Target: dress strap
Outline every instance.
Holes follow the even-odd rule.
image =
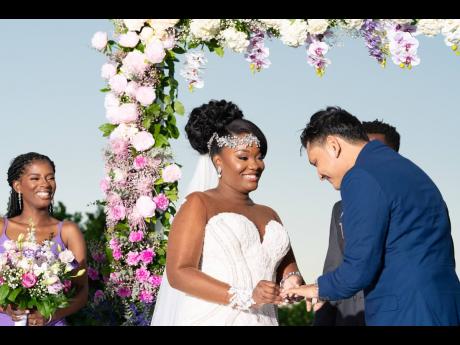
[[[57,236],[61,237],[61,233],[63,224],[63,221],[60,221],[58,224],[58,232]]]

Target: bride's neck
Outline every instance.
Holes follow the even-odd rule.
[[[225,199],[237,204],[242,204],[246,205],[251,204],[253,203],[249,196],[249,193],[244,193],[240,191],[239,191],[232,187],[223,183],[219,183],[219,184],[216,189],[221,196]]]

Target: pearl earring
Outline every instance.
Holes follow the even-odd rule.
[[[222,176],[222,168],[219,166],[217,170],[218,174],[218,175],[219,180]]]

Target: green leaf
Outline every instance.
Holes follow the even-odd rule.
[[[111,89],[107,87],[105,88],[100,89],[100,92],[105,92],[103,93],[111,91]]]
[[[171,50],[177,54],[182,54],[186,52],[186,50],[181,47],[176,47]]]
[[[3,303],[3,302],[7,296],[10,290],[8,285],[6,284],[2,284],[0,288],[0,303],[4,304]]]
[[[171,97],[167,95],[165,95],[164,98],[164,103],[166,104],[170,104],[171,102]]]
[[[103,136],[106,137],[110,135],[113,130],[117,127],[117,125],[108,123],[106,123],[100,126],[99,127],[99,131],[100,129],[103,133]]]
[[[146,130],[150,130],[149,129],[151,125],[152,121],[152,119],[148,117],[146,118],[142,121],[142,125]]]
[[[223,57],[224,55],[224,51],[223,47],[216,47],[214,50],[216,54],[220,57]]]
[[[15,289],[9,294],[8,299],[9,301],[14,302],[15,302],[15,300],[17,296],[22,290],[22,289],[23,288],[19,287]]]
[[[184,115],[185,111],[185,109],[182,103],[178,101],[175,101],[174,104],[174,108],[175,112],[179,114],[180,115]]]

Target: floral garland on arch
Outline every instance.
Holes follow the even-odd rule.
[[[175,115],[184,115],[184,107],[178,100],[178,82],[175,78],[176,55],[186,53],[184,66],[179,74],[187,81],[190,91],[205,86],[202,77],[203,66],[207,61],[202,51],[204,47],[222,57],[226,48],[244,55],[252,72],[258,72],[270,66],[269,50],[264,44],[266,39],[278,38],[286,45],[292,47],[305,47],[307,63],[322,77],[331,61],[326,56],[328,51],[336,45],[341,34],[363,39],[371,57],[384,67],[389,58],[399,67],[410,69],[420,63],[417,35],[434,36],[442,33],[446,44],[459,56],[460,30],[460,19],[395,19],[391,20],[371,19],[293,19],[289,20],[267,19],[234,20],[218,19],[114,19],[114,39],[109,39],[106,32],[96,32],[92,38],[92,47],[107,55],[108,61],[102,66],[101,75],[108,85],[100,91],[106,92],[105,103],[107,122],[99,128],[110,141],[104,153],[106,175],[100,184],[105,196],[104,206],[106,214],[108,247],[106,251],[109,263],[105,278],[105,291],[98,290],[95,303],[109,297],[120,300],[126,311],[127,324],[134,324],[133,308],[145,314],[151,313],[160,284],[165,262],[167,234],[176,210],[174,203],[178,200],[177,184],[181,176],[180,167],[175,164],[168,140],[179,137]],[[98,276],[94,268],[89,266],[89,273]]]

